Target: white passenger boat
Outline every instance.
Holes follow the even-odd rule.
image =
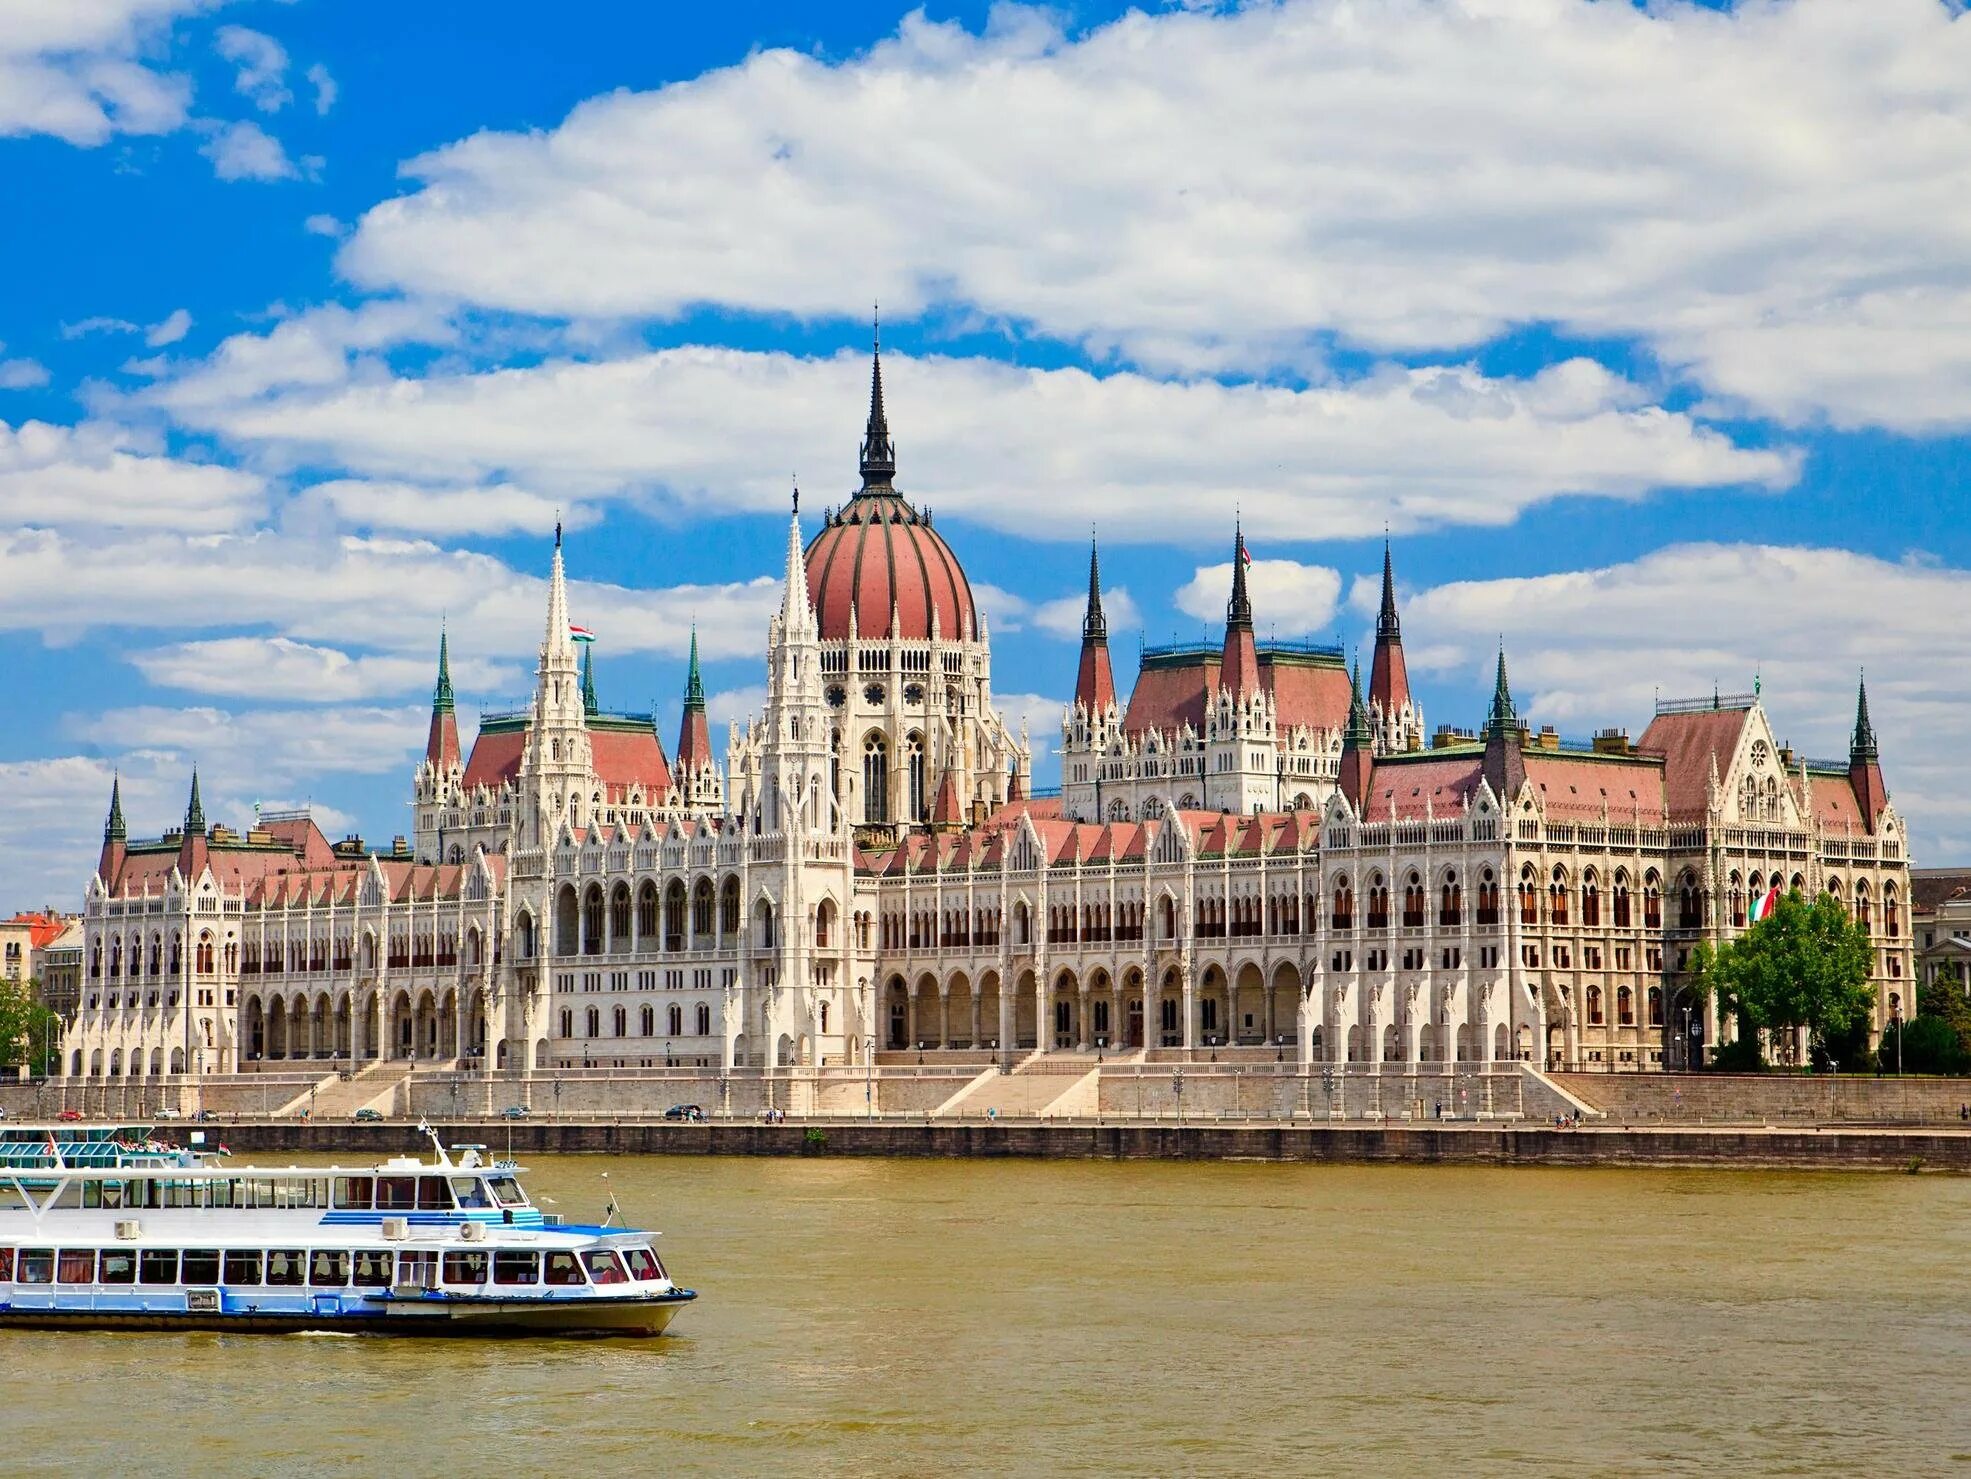
[[[482,1146],[447,1149],[429,1129],[433,1158],[402,1157],[365,1167],[243,1167],[216,1153],[160,1145],[145,1126],[8,1126],[0,1135],[0,1326],[288,1332],[322,1330],[387,1334],[660,1334],[696,1292],[674,1285],[652,1245],[655,1234],[616,1226],[614,1201],[604,1225],[569,1225],[529,1202],[516,1163],[487,1159]]]

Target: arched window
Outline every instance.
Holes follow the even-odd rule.
[[[1600,986],[1589,986],[1586,993],[1587,1020],[1589,1025],[1603,1025],[1604,1019],[1603,997]]]
[[[1425,893],[1420,876],[1412,871],[1405,880],[1402,921],[1405,927],[1419,927],[1425,923]]]
[[[603,897],[600,885],[591,884],[584,897],[582,919],[582,954],[599,954],[602,947],[603,925]]]
[[[613,1020],[614,1036],[621,1038],[627,1036],[627,1008],[619,1004],[613,1010]]]
[[[1482,873],[1479,889],[1477,922],[1481,925],[1498,925],[1501,921],[1501,903],[1499,882],[1491,869],[1487,868]]]
[[[600,1037],[600,1010],[595,1007],[589,1007],[586,1012],[586,1020],[587,1036],[592,1039]]]
[[[1612,913],[1614,926],[1618,928],[1629,928],[1632,922],[1630,897],[1628,879],[1625,871],[1618,870],[1614,877],[1612,893]]]
[[[196,971],[202,974],[211,974],[214,969],[214,953],[213,938],[209,932],[201,932],[196,943]]]
[[[771,948],[775,945],[774,912],[772,904],[765,900],[761,900],[755,909],[759,927],[759,945],[763,948]]]
[[[1582,923],[1585,928],[1599,928],[1601,924],[1601,905],[1598,879],[1593,870],[1584,873],[1581,889]]]
[[[1343,874],[1335,882],[1333,893],[1332,928],[1338,930],[1350,930],[1353,926],[1353,894],[1349,878]]]
[[[873,733],[865,740],[863,761],[864,805],[864,822],[872,825],[883,824],[889,820],[888,795],[888,775],[889,767],[887,741],[880,733]]]
[[[708,1003],[699,1003],[696,1009],[696,1033],[700,1036],[709,1036],[711,1032],[711,1009]]]
[[[531,959],[534,955],[534,926],[531,914],[524,911],[519,915],[517,927],[517,944],[520,958],[524,960]],[[366,963],[371,969],[374,965],[374,937],[366,937],[365,944]]]
[[[625,947],[631,935],[631,895],[627,883],[618,882],[613,889],[610,900],[609,921],[611,939],[618,949]]]
[[[700,879],[694,888],[692,915],[692,931],[699,942],[709,942],[713,937],[715,918],[715,891],[710,879]]]
[[[1652,987],[1647,992],[1648,1025],[1652,1027],[1660,1027],[1664,1025],[1663,1012],[1663,996],[1660,988]]]
[[[664,921],[664,949],[676,953],[684,948],[686,909],[686,893],[683,881],[674,879],[667,887],[665,894]]]
[[[1626,1027],[1634,1025],[1633,998],[1631,988],[1625,985],[1618,988],[1617,995],[1617,1025]]]
[[[646,1004],[641,1007],[639,1015],[640,1035],[647,1038],[654,1035],[655,1014],[653,1005]]]
[[[927,818],[928,810],[925,777],[925,758],[922,735],[912,731],[905,742],[908,762],[908,819],[919,823]]]
[[[1522,925],[1537,925],[1539,921],[1539,904],[1538,891],[1531,866],[1523,868],[1519,892],[1520,898],[1520,915]]]
[[[655,938],[658,932],[658,893],[654,882],[647,880],[640,885],[637,897],[636,932],[639,940],[647,944]]]
[[[1563,868],[1556,866],[1552,872],[1550,886],[1550,920],[1555,925],[1563,926],[1569,924],[1570,902],[1567,874]]]
[[[720,935],[726,937],[736,936],[740,926],[740,892],[737,878],[729,876],[722,886],[720,901]]]
[[[1652,869],[1646,873],[1644,881],[1644,928],[1649,929],[1660,929],[1662,925],[1662,893],[1659,875]]]
[[[667,1010],[667,1021],[668,1035],[674,1037],[682,1035],[682,1007],[677,1004],[671,1004]]]
[[[1679,879],[1679,928],[1696,928],[1702,926],[1702,904],[1701,895],[1693,875],[1686,873]]]

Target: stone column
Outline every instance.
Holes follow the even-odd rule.
[[[1198,1038],[1198,1009],[1195,983],[1190,966],[1187,961],[1180,968],[1180,982],[1183,1023],[1183,1048],[1189,1052],[1196,1049]]]
[[[938,987],[938,1033],[936,1045],[939,1049],[950,1048],[950,1023],[949,986],[948,982],[939,982]]]
[[[1091,992],[1085,977],[1077,980],[1077,1002],[1076,1043],[1077,1051],[1087,1052],[1092,1042],[1090,1019]]]
[[[982,1037],[982,988],[979,981],[973,980],[969,981],[970,998],[970,1032],[969,1043],[971,1048],[975,1050],[980,1046]]]

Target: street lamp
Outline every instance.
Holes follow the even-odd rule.
[[[1903,1071],[1902,1056],[1903,1020],[1899,999],[1892,1002],[1892,1016],[1896,1029],[1896,1070],[1897,1076],[1901,1076]]]
[[[876,1046],[876,1036],[872,1033],[864,1036],[865,1056],[865,1087],[866,1117],[873,1119],[873,1059]]]
[[[1183,1077],[1181,1068],[1173,1071],[1173,1092],[1176,1102],[1176,1112],[1178,1125],[1182,1125],[1182,1111]]]

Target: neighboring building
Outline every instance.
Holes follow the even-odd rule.
[[[1912,869],[1912,922],[1919,980],[1931,985],[1942,979],[1954,980],[1967,995],[1971,995],[1971,869]]]
[[[39,952],[60,936],[76,916],[63,915],[51,909],[38,912],[21,912],[0,923],[0,979],[23,983],[39,977]]]
[[[79,1004],[83,952],[85,935],[80,917],[73,917],[60,935],[39,951],[36,975],[40,984],[40,1001],[66,1022],[75,1018]]]
[[[1901,820],[1885,790],[1864,690],[1845,762],[1808,762],[1777,741],[1758,693],[1661,704],[1638,740],[1612,729],[1578,745],[1520,718],[1502,655],[1483,728],[1426,733],[1406,672],[1389,555],[1368,690],[1334,650],[1258,643],[1239,533],[1223,643],[1147,654],[1128,700],[1116,693],[1094,557],[1060,797],[1032,795],[1029,751],[993,709],[988,637],[957,556],[899,491],[877,360],[857,492],[803,547],[797,506],[767,646],[765,711],[730,737],[724,775],[711,758],[694,648],[676,757],[667,759],[648,715],[604,712],[572,622],[558,530],[534,692],[527,708],[485,716],[468,755],[459,742],[444,638],[425,756],[413,778],[414,840],[376,856],[354,837],[332,846],[304,812],[264,818],[243,836],[205,823],[195,776],[183,827],[152,843],[128,843],[115,792],[97,876],[88,889],[81,1010],[65,1047],[69,1073],[113,1078],[301,1059],[458,1061],[488,1072],[690,1063],[736,1072],[859,1065],[883,1049],[1250,1054],[1376,1073],[1388,1066],[1511,1061],[1631,1070],[1680,1065],[1721,1026],[1687,989],[1690,951],[1745,929],[1749,908],[1773,886],[1841,898],[1876,939],[1876,1028],[1912,1005],[1911,881]]]

